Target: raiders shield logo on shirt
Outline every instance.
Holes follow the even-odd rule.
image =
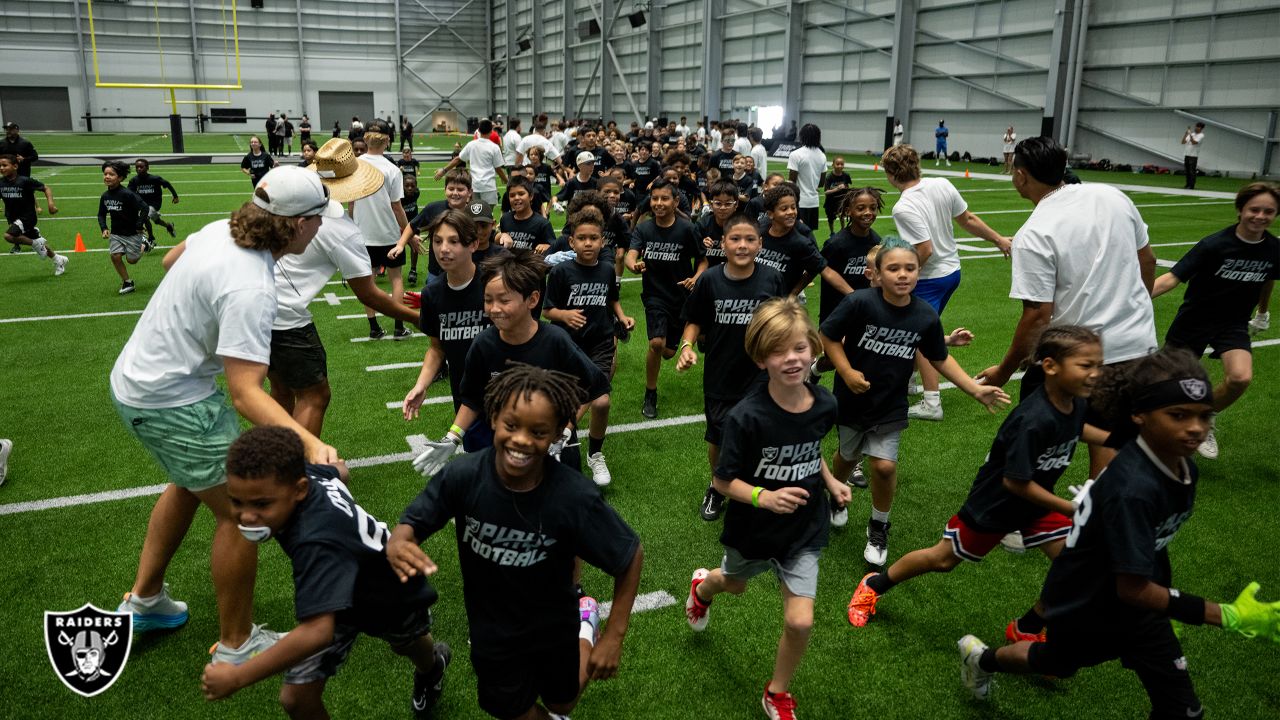
[[[118,678],[125,666],[131,649],[132,629],[132,612],[106,612],[89,603],[74,611],[66,612],[46,611],[44,626],[45,644],[50,661],[59,679],[71,690],[86,697],[92,697],[107,690]]]
[[[775,447],[765,447],[761,449],[762,458],[767,461],[773,461],[778,455],[779,448]]]

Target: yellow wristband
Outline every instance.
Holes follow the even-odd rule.
[[[765,488],[756,485],[752,492],[751,500],[753,507],[759,507],[759,498]]]
[[[455,434],[460,437],[464,435],[464,432],[462,428],[456,424],[450,425],[449,431]]]
[[[683,350],[686,346],[687,347],[693,348],[693,343],[686,339],[682,339],[678,347],[678,352]]]

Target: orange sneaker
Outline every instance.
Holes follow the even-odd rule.
[[[1006,626],[1005,635],[1007,640],[1011,643],[1016,643],[1021,641],[1036,642],[1046,642],[1046,631],[1043,629],[1038,633],[1033,634],[1020,631],[1017,626],[1017,620],[1013,620]]]
[[[854,627],[864,627],[876,611],[876,604],[880,595],[868,586],[867,579],[871,577],[877,573],[868,573],[862,579],[858,585],[848,605],[848,620]]]

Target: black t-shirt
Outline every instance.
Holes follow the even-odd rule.
[[[148,214],[148,207],[142,198],[127,188],[120,186],[113,190],[107,190],[101,195],[98,212],[98,221],[101,229],[107,229],[109,216],[112,235],[131,236],[139,234],[144,219]]]
[[[710,155],[710,167],[720,169],[722,179],[727,179],[731,177],[734,170],[733,166],[733,162],[738,153],[731,151],[716,151]]]
[[[738,187],[740,194],[749,198],[754,197],[760,194],[760,188],[764,181],[759,174],[754,171],[750,173],[746,173],[740,178],[730,178]]]
[[[871,282],[865,275],[867,252],[882,241],[880,236],[872,229],[866,237],[855,236],[849,228],[845,228],[830,237],[822,247],[821,252],[829,267],[833,268],[855,291],[869,287]],[[824,281],[821,286],[820,297],[820,321],[829,316],[844,295]]]
[[[801,551],[822,549],[827,543],[830,518],[822,471],[822,439],[836,422],[836,402],[831,393],[821,386],[806,385],[814,399],[812,407],[804,413],[790,413],[778,406],[769,393],[767,383],[757,383],[726,417],[715,476],[725,480],[738,479],[773,492],[785,487],[801,487],[809,493],[807,503],[791,514],[777,514],[765,509],[734,501],[727,502],[721,541],[723,545],[733,548],[746,558],[787,560]]]
[[[552,182],[553,172],[551,166],[544,162],[535,166],[535,177],[534,182],[543,192],[546,199],[552,197]]]
[[[460,388],[463,368],[474,338],[492,324],[483,309],[483,288],[477,273],[465,287],[457,289],[450,287],[444,273],[432,276],[428,281],[421,297],[419,325],[427,336],[439,340],[447,362],[452,370],[449,374],[450,386],[456,412],[461,403]]]
[[[594,266],[587,266],[575,261],[561,262],[548,272],[544,309],[581,310],[586,318],[586,323],[580,330],[573,330],[563,323],[552,322],[569,334],[580,347],[591,347],[613,337],[614,329],[612,303],[619,300],[619,291],[612,263],[599,258]]]
[[[750,277],[738,281],[725,275],[726,264],[707,269],[697,280],[684,308],[684,321],[698,324],[705,338],[704,396],[719,400],[739,400],[763,373],[745,351],[746,330],[758,305],[766,300],[785,295],[782,276],[772,268],[756,265]]]
[[[828,208],[837,209],[849,191],[852,181],[851,177],[846,173],[828,173],[824,179],[823,187],[825,192],[825,204]]]
[[[711,238],[712,246],[708,248],[704,245],[705,256],[710,267],[726,263],[726,254],[722,245],[723,229],[716,221],[714,215],[709,214],[700,218],[696,224],[696,231],[701,239]]]
[[[419,211],[418,205],[418,201],[421,196],[421,189],[415,189],[411,194],[406,190],[404,196],[400,202],[407,218],[412,218],[416,217]]]
[[[549,196],[545,194],[542,186],[535,184],[532,187],[530,206],[534,214],[539,215],[543,215],[543,210],[544,204],[548,201]],[[503,192],[500,205],[502,213],[506,213],[511,211],[509,188]]]
[[[411,158],[407,160],[402,157],[395,161],[396,166],[400,169],[403,175],[412,175],[417,177],[421,163],[417,158]]]
[[[417,538],[425,539],[453,520],[473,652],[486,657],[520,655],[576,637],[580,620],[573,574],[577,557],[615,577],[626,571],[639,548],[639,537],[605,501],[598,489],[576,471],[555,461],[545,461],[543,481],[528,492],[512,492],[502,483],[495,468],[494,449],[488,448],[459,458],[442,468],[407,508],[399,521],[412,527]]]
[[[636,207],[636,193],[629,189],[624,188],[620,193],[618,199],[614,205],[614,215],[623,215],[632,212]]]
[[[300,135],[300,139],[304,141],[310,139],[312,127],[309,121],[304,120],[299,124],[298,128]]]
[[[484,414],[483,397],[488,383],[495,376],[506,370],[511,362],[528,364],[537,367],[565,372],[577,378],[579,386],[585,391],[588,400],[593,400],[611,391],[610,381],[583,352],[563,329],[540,321],[537,332],[529,341],[521,345],[513,345],[502,340],[496,327],[489,327],[477,335],[463,365],[452,367],[464,369],[460,390],[462,403],[476,412],[487,431],[488,421]]]
[[[1250,318],[1264,284],[1280,276],[1280,239],[1268,232],[1255,244],[1237,238],[1234,225],[1198,241],[1170,271],[1179,279],[1187,283],[1184,299],[1169,330],[1171,336],[1211,337],[1226,325],[1244,326]]]
[[[603,171],[615,166],[616,162],[610,153],[599,147],[590,150],[586,150],[579,147],[572,152],[567,149],[563,156],[567,159],[572,156],[572,162],[565,162],[564,165],[572,170],[576,169],[578,165],[577,158],[581,153],[589,152],[596,158],[594,163],[596,170],[595,175],[597,176]]]
[[[337,624],[353,627],[367,633],[391,632],[399,628],[409,613],[432,606],[438,594],[424,576],[417,575],[401,583],[384,553],[389,534],[387,526],[369,514],[356,503],[333,466],[308,464],[306,468],[309,485],[306,497],[296,506],[290,519],[275,537],[291,562],[295,592],[295,615],[299,621],[327,613],[334,613]]]
[[[1021,529],[1048,512],[1046,508],[1012,494],[1003,487],[1004,478],[1019,482],[1034,482],[1053,494],[1055,484],[1069,466],[1085,421],[1088,402],[1082,398],[1074,398],[1072,412],[1064,413],[1056,409],[1042,387],[1022,400],[1005,419],[959,513],[964,522],[976,530],[1003,534]]]
[[[638,250],[646,268],[642,276],[642,300],[646,303],[657,303],[678,313],[690,293],[677,283],[693,276],[697,266],[704,254],[704,247],[692,224],[684,218],[676,217],[671,226],[662,228],[652,219],[644,221],[632,231],[630,250]]]
[[[273,156],[265,151],[257,155],[251,152],[246,154],[241,163],[241,168],[249,170],[251,181],[255,188],[258,183],[277,163]]]
[[[792,291],[806,272],[816,278],[828,264],[819,250],[813,238],[800,232],[797,228],[793,228],[785,237],[775,237],[766,229],[762,232],[763,244],[755,262],[778,270],[783,276],[788,293]]]
[[[692,207],[690,196],[682,189],[677,188],[675,192],[675,198],[678,212],[682,214],[687,218],[692,212]],[[643,195],[637,205],[634,216],[637,217],[650,213],[651,203],[649,195]]]
[[[409,221],[415,231],[421,234],[434,219],[449,209],[448,201],[444,200],[440,200],[429,203]],[[428,273],[433,276],[441,274],[442,270],[430,248],[430,240],[425,235],[422,239],[429,249],[428,256]]]
[[[32,163],[38,159],[38,153],[30,141],[20,136],[12,141],[7,137],[0,137],[0,154],[10,154],[23,157],[22,161],[18,163],[18,176],[29,177]]]
[[[629,162],[624,165],[627,177],[633,181],[636,193],[646,194],[649,186],[659,175],[661,171],[661,162],[651,158],[643,162]]]
[[[629,248],[631,240],[631,231],[628,223],[616,214],[609,217],[602,233],[604,243],[600,255],[600,260],[612,266],[619,252],[625,252]],[[557,252],[568,251],[572,250],[569,240],[573,229],[567,222],[561,233],[546,252],[548,256]]]
[[[1061,554],[1052,563],[1041,594],[1045,608],[1044,617],[1051,620],[1069,616],[1096,622],[1119,623],[1148,612],[1124,603],[1118,598],[1115,583],[1118,574],[1136,575],[1166,587],[1171,585],[1171,570],[1167,546],[1192,514],[1198,472],[1193,462],[1185,461],[1185,482],[1172,478],[1144,447],[1138,438],[1123,447],[1080,501],[1074,517],[1074,526]]]
[[[0,176],[0,197],[3,201],[6,219],[9,225],[21,220],[26,231],[36,227],[37,219],[35,193],[44,191],[45,187],[43,183],[28,176],[18,175],[11,181]]]
[[[907,426],[907,384],[914,367],[914,357],[917,349],[930,361],[944,361],[949,356],[938,314],[924,301],[912,295],[908,305],[899,307],[886,302],[879,288],[868,288],[847,295],[819,328],[823,336],[841,342],[852,368],[862,373],[871,386],[865,393],[854,395],[837,375],[834,387],[840,410],[839,424],[866,429],[877,428],[884,433]]]
[[[597,189],[598,178],[594,175],[585,182],[581,181],[577,175],[575,174],[565,183],[556,197],[561,202],[567,205],[572,199],[575,194],[580,191]]]
[[[142,198],[147,205],[158,210],[163,205],[163,190],[167,190],[172,196],[176,197],[177,193],[171,183],[158,175],[149,174],[145,175],[136,175],[129,180],[127,187]]]
[[[521,249],[534,250],[536,246],[544,244],[549,245],[555,242],[556,236],[548,219],[535,212],[523,220],[517,219],[512,212],[505,212],[501,217],[499,225],[500,232],[507,233],[512,238],[512,249]]]

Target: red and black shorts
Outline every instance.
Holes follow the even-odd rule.
[[[961,559],[977,562],[998,545],[1006,534],[1015,530],[1021,530],[1024,547],[1031,548],[1060,539],[1065,539],[1072,527],[1071,519],[1055,511],[1050,511],[1024,526],[1001,532],[992,532],[975,529],[963,521],[957,513],[948,521],[943,537],[951,541],[953,552]]]

